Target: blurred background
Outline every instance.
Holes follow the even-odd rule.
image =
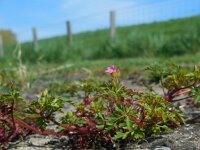
[[[200,0],[103,0],[99,1],[95,0],[31,0],[27,1],[21,0],[0,0],[0,62],[15,62],[18,58],[18,50],[20,49],[20,57],[24,63],[48,62],[49,63],[63,63],[69,61],[109,59],[140,58],[165,58],[190,55],[199,55],[200,51]]]

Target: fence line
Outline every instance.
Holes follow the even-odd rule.
[[[86,31],[93,31],[99,29],[109,29],[108,35],[112,40],[117,36],[117,32],[116,27],[121,26],[126,26],[152,22],[157,21],[163,21],[171,19],[180,18],[184,17],[184,16],[188,17],[194,15],[200,14],[200,0],[194,0],[192,1],[188,0],[168,0],[164,1],[157,1],[152,3],[146,2],[141,2],[138,6],[133,4],[129,6],[121,7],[116,8],[115,11],[110,12],[106,12],[108,8],[103,8],[101,12],[95,12],[92,14],[84,14],[70,19],[66,19],[70,22],[67,23],[66,20],[60,20],[58,22],[54,22],[41,26],[37,26],[37,31],[35,27],[35,34],[32,28],[33,45],[35,50],[37,50],[39,46],[37,41],[38,39],[51,37],[56,35],[60,36],[61,35],[66,35],[66,43],[69,47],[74,45],[76,39],[73,38],[73,34],[74,34]],[[30,32],[30,28],[28,33],[28,30],[20,31],[18,34],[19,36],[22,35],[28,39],[31,37]],[[39,38],[37,34],[39,30]]]
[[[38,49],[38,40],[37,31],[35,27],[32,28],[33,40],[33,48],[36,52]]]
[[[111,40],[115,39],[116,35],[116,11],[112,10],[114,11],[110,11],[110,38]],[[73,39],[72,26],[71,21],[67,21],[66,23],[67,37],[67,44],[70,48],[73,44]],[[34,27],[32,28],[33,44],[33,48],[36,52],[38,49],[38,30]]]
[[[69,21],[66,22],[67,28],[67,44],[70,48],[72,46],[73,40],[72,33],[71,22]]]
[[[116,11],[111,11],[110,14],[110,37],[112,41],[115,37],[116,35]]]
[[[3,46],[3,39],[1,35],[0,36],[0,57],[3,57],[4,53]]]

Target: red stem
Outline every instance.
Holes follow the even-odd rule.
[[[48,130],[41,131],[41,129],[34,127],[31,126],[26,123],[20,119],[16,117],[15,118],[14,117],[15,121],[20,127],[25,128],[29,130],[33,131],[40,134],[47,135],[63,136],[65,136],[65,134],[56,132],[46,131]]]

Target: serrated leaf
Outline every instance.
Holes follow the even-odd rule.
[[[189,73],[184,76],[186,77],[193,77],[194,75],[194,73]]]
[[[163,113],[162,114],[162,118],[165,124],[167,122],[167,118],[168,118],[167,114]]]
[[[123,106],[119,104],[116,104],[116,107],[118,111],[123,112],[124,112]]]
[[[121,139],[124,135],[125,134],[121,132],[117,132],[115,136],[113,138],[114,140]]]
[[[194,103],[195,101],[195,105],[196,104],[200,102],[200,96],[197,96],[195,99]]]
[[[144,138],[144,133],[136,133],[133,135],[135,139],[139,139]]]
[[[194,71],[197,72],[199,72],[199,68],[196,64],[194,67]]]
[[[102,129],[106,126],[103,125],[96,125],[97,128]]]
[[[165,130],[170,130],[170,128],[166,125],[162,125],[161,128]]]
[[[131,126],[132,124],[130,118],[127,116],[125,120],[126,121],[126,125],[129,131],[131,130]]]
[[[126,139],[130,133],[131,132],[128,132],[124,133],[123,137],[122,138],[122,139]]]
[[[126,139],[128,136],[130,132],[124,132],[126,133],[121,132],[117,132],[115,136],[113,138],[114,140],[121,139]]]

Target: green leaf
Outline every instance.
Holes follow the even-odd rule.
[[[116,104],[116,107],[118,111],[123,112],[124,112],[123,106],[119,104]]]
[[[194,67],[194,71],[197,72],[199,72],[199,68],[196,64]]]
[[[115,140],[123,138],[125,135],[125,133],[121,132],[117,132],[115,136],[112,138]]]
[[[123,137],[124,135],[125,134],[121,132],[117,132],[117,133],[114,137],[114,139],[118,139]]]
[[[127,116],[125,120],[126,122],[127,127],[129,131],[131,130],[131,126],[132,124],[130,118]]]
[[[170,130],[170,129],[167,125],[163,125],[159,127],[163,129],[166,130]]]
[[[186,77],[193,77],[194,75],[194,73],[189,73],[184,76]]]
[[[106,126],[103,125],[96,125],[97,128],[102,129]]]
[[[133,135],[135,139],[139,139],[144,138],[144,133],[140,132],[141,133],[134,133],[134,135]]]
[[[194,102],[196,103],[194,104],[198,104],[200,101],[200,96],[198,96],[196,97]]]
[[[126,139],[130,133],[131,132],[128,132],[124,133],[123,137],[122,138],[122,139]]]
[[[167,114],[163,113],[162,114],[162,118],[165,124],[167,122],[167,118],[168,118]]]

